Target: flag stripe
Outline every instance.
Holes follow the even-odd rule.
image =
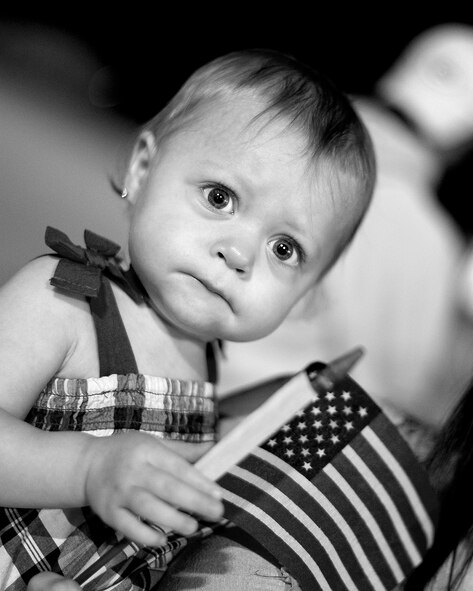
[[[398,512],[403,516],[403,520],[406,525],[405,531],[398,530],[400,540],[405,539],[402,545],[408,550],[413,546],[418,552],[409,552],[409,561],[410,565],[418,563],[418,556],[424,554],[429,544],[428,538],[429,532],[433,532],[433,523],[424,510],[418,508],[421,502],[415,487],[410,484],[407,474],[396,458],[404,455],[400,449],[395,448],[399,445],[404,446],[405,442],[399,436],[389,439],[391,448],[396,450],[396,456],[389,452],[384,444],[387,434],[386,430],[393,427],[387,423],[378,419],[371,425],[378,431],[377,435],[371,427],[367,427],[362,431],[364,438],[360,438],[353,442],[352,449],[360,457],[366,459],[369,453],[370,461],[370,469],[374,473],[395,506]],[[393,524],[397,523],[396,515],[393,515]],[[415,522],[416,528],[412,526]]]
[[[259,508],[271,513],[280,524],[285,524],[286,529],[297,532],[298,539],[303,541],[303,545],[310,550],[312,555],[317,557],[317,563],[323,567],[324,575],[327,568],[332,569],[331,562],[336,563],[336,569],[340,569],[340,560],[336,553],[343,557],[342,562],[356,578],[360,589],[391,589],[401,578],[400,572],[397,578],[393,577],[389,567],[385,564],[382,574],[382,582],[372,567],[360,548],[360,543],[369,551],[372,559],[374,553],[373,549],[374,541],[370,544],[367,538],[372,537],[369,529],[359,517],[351,520],[352,531],[350,533],[348,525],[343,531],[343,519],[339,519],[336,509],[331,510],[330,501],[326,503],[330,516],[316,503],[323,497],[318,490],[311,501],[310,495],[302,495],[300,491],[291,490],[287,485],[294,473],[303,480],[303,476],[289,469],[286,473],[286,479],[280,483],[280,487],[291,496],[297,500],[297,505],[305,510],[314,522],[312,529],[313,538],[307,540],[300,523],[292,523],[293,516],[288,517],[286,513],[290,504],[289,500],[284,500],[279,504],[272,506],[268,501],[269,494],[258,494],[243,482],[221,482],[223,486],[236,490],[250,503],[256,504]],[[246,529],[245,516],[228,515],[232,520]],[[324,534],[326,538],[322,548],[313,549]],[[258,540],[263,544],[268,541],[263,534],[256,532]],[[324,556],[328,549],[332,549],[329,553],[330,563],[326,563]],[[310,493],[315,493],[312,485],[306,480]],[[266,465],[264,479],[268,479],[269,471]],[[263,450],[256,450],[258,454],[269,454]],[[254,463],[250,466],[253,471],[257,470]],[[328,539],[337,547],[334,551]],[[272,479],[276,487],[278,477]],[[330,491],[333,495],[333,482]],[[354,514],[353,507],[348,508]],[[361,569],[359,560],[363,563]],[[322,528],[326,534],[321,533]],[[379,555],[379,550],[375,549]]]
[[[384,563],[388,565],[392,572],[395,581],[398,582],[403,578],[403,572],[398,562],[396,557],[391,549],[389,540],[384,536],[377,519],[373,514],[372,508],[364,504],[357,495],[355,491],[334,465],[328,465],[325,470],[326,472],[341,491],[343,491],[347,498],[370,532],[376,544],[377,548],[381,551]],[[379,560],[373,562],[375,568]],[[357,520],[357,515],[353,515],[354,519]]]
[[[286,471],[287,477],[280,482],[272,482],[276,487],[292,499],[297,499],[297,506],[313,521],[312,528],[314,535],[318,536],[318,529],[313,526],[320,526],[333,543],[342,559],[344,565],[350,565],[348,570],[354,572],[357,579],[368,578],[364,584],[365,588],[384,589],[385,588],[372,566],[359,540],[360,536],[357,528],[359,524],[355,524],[354,528],[350,526],[343,511],[339,505],[340,497],[334,501],[334,486],[332,481],[329,487],[319,487],[321,479],[328,480],[323,471],[317,475],[317,487],[296,470],[286,465],[274,455],[272,461],[282,472]],[[269,453],[262,450],[258,450],[254,453],[263,457]],[[367,529],[362,537],[364,547],[366,541],[366,535],[371,535]],[[268,456],[267,461],[271,461]],[[394,582],[394,578],[389,580]]]
[[[386,439],[386,434],[384,434],[384,440],[390,442],[391,450],[387,448],[383,440],[369,427],[364,428],[364,435],[371,445],[377,452],[391,469],[395,477],[391,485],[397,482],[402,487],[405,492],[405,499],[406,503],[410,504],[425,534],[426,539],[420,548],[424,551],[433,542],[434,532],[434,523],[426,509],[425,502],[425,478],[422,482],[424,490],[418,490],[414,477],[419,471],[420,466],[410,462],[406,465],[399,460],[406,458],[405,455],[398,453],[395,456],[392,451],[395,445],[405,444],[404,440],[397,436],[396,430],[395,433],[396,437],[390,437]],[[386,422],[384,428],[393,431],[395,428],[390,424]]]
[[[365,510],[369,510],[371,522],[376,524],[376,529],[372,530],[375,538],[386,559],[390,563],[397,580],[401,574],[412,568],[412,561],[406,549],[403,545],[388,506],[380,499],[380,493],[386,495],[386,491],[381,487],[377,486],[377,481],[370,478],[370,469],[364,466],[355,466],[353,462],[358,456],[354,453],[350,456],[342,452],[334,461],[333,465],[338,474],[342,475],[347,487],[347,496],[349,497],[355,493],[349,492],[350,488],[356,492],[358,497],[362,498]],[[417,522],[410,522],[408,527],[418,527]],[[365,452],[364,460],[373,454]]]
[[[402,542],[402,546],[406,549],[413,564],[417,564],[421,559],[419,552],[412,539],[400,513],[389,493],[373,472],[370,467],[355,451],[352,447],[346,447],[342,452],[352,463],[359,471],[363,478],[365,478],[378,497],[379,502],[383,504],[391,519],[392,525]]]
[[[364,514],[356,510],[352,497],[360,492],[346,486],[346,481],[334,479],[331,471],[328,466],[312,480],[316,489],[322,493],[338,511],[343,516],[349,530],[355,541],[350,541],[351,546],[355,552],[354,559],[350,553],[345,553],[343,557],[347,568],[351,572],[356,570],[358,563],[362,564],[364,572],[368,572],[364,564],[364,555],[370,566],[370,574],[369,578],[373,585],[377,583],[380,589],[390,589],[397,584],[398,580],[395,575],[375,534],[369,522],[364,518]],[[369,507],[363,499],[358,496],[357,501],[359,505],[363,506],[366,512],[370,513]]]
[[[250,467],[252,472],[260,472],[256,466],[258,459],[271,463],[277,468],[270,477],[269,470],[265,468],[264,479],[256,479],[247,472],[231,470],[243,479],[249,480],[261,489],[279,501],[280,505],[272,507],[272,513],[280,522],[285,511],[289,512],[290,518],[284,517],[290,527],[301,535],[301,522],[314,537],[307,542],[307,546],[320,564],[320,551],[312,552],[313,546],[323,539],[323,552],[327,552],[331,561],[349,589],[353,583],[349,571],[355,572],[357,580],[363,580],[363,588],[381,590],[386,588],[377,575],[357,538],[342,515],[333,503],[297,471],[289,467],[281,459],[259,448],[254,454],[254,461]],[[251,497],[245,489],[245,498],[250,502],[259,503],[260,507],[269,510],[264,498],[260,499],[256,496]],[[296,518],[299,522],[291,523]],[[348,562],[350,569],[345,568]],[[296,503],[291,499],[298,499]]]
[[[365,428],[362,433],[363,436],[353,442],[352,449],[355,456],[361,457],[365,461],[369,456],[369,464],[371,472],[375,474],[377,479],[382,485],[384,494],[389,494],[390,499],[395,505],[397,510],[403,517],[403,521],[407,523],[417,523],[418,525],[415,529],[417,533],[416,538],[416,546],[419,550],[420,547],[425,548],[426,538],[421,525],[419,528],[419,517],[413,510],[412,505],[406,496],[406,492],[400,479],[404,473],[400,471],[396,472],[399,467],[396,463],[389,464],[391,457],[384,458],[379,454],[379,450],[371,445],[370,441],[364,437],[369,436],[372,432],[369,428]],[[380,501],[383,505],[384,503],[380,497]]]
[[[363,497],[365,506],[369,508],[372,522],[377,524],[373,532],[380,541],[380,548],[389,547],[389,552],[383,551],[397,578],[399,577],[398,568],[404,575],[420,562],[420,554],[409,533],[410,530],[420,530],[422,535],[422,530],[417,518],[411,509],[410,505],[400,505],[401,511],[396,505],[405,495],[398,483],[389,482],[389,487],[377,477],[385,468],[374,448],[365,440],[364,431],[357,438],[352,441],[352,445],[345,448],[333,462],[334,467],[338,473],[343,475],[346,484],[356,490],[359,496]],[[383,427],[384,419],[372,422],[375,428]],[[396,557],[395,562],[390,558]]]
[[[251,498],[248,492],[248,485],[254,485],[256,488],[253,495],[256,502],[261,498],[257,506],[267,514],[277,518],[278,524],[287,532],[297,531],[297,540],[312,557],[311,562],[315,564],[313,557],[317,556],[317,565],[322,571],[333,586],[340,587],[342,581],[345,588],[351,591],[356,591],[357,587],[348,573],[337,549],[337,537],[340,538],[340,534],[332,519],[330,527],[326,527],[330,532],[330,539],[326,534],[324,529],[318,525],[326,525],[327,517],[317,506],[315,502],[312,503],[312,525],[310,517],[301,510],[299,506],[292,501],[278,489],[269,485],[254,475],[242,472],[240,476],[245,479],[244,497],[251,503]],[[261,494],[261,490],[265,493],[263,498]],[[317,519],[313,518],[317,515]]]
[[[269,549],[273,554],[297,580],[303,589],[310,589],[316,591],[333,591],[333,587],[328,581],[311,555],[292,535],[281,527],[278,516],[277,520],[264,512],[256,505],[250,504],[243,498],[227,490],[224,495],[226,510],[230,519],[238,525],[244,524],[244,529],[260,541],[262,545]],[[227,474],[224,479],[232,478]],[[340,588],[340,591],[345,591],[345,588]]]
[[[366,549],[366,554],[370,556],[372,564],[371,569],[377,573],[374,578],[370,576],[370,581],[374,582],[378,580],[382,581],[383,588],[390,588],[403,578],[403,571],[397,561],[390,547],[392,539],[383,535],[373,518],[374,509],[371,489],[364,486],[364,480],[357,472],[354,481],[351,486],[344,480],[337,480],[332,477],[328,482],[325,474],[331,475],[330,463],[312,480],[313,486],[309,489],[310,495],[317,497],[322,493],[340,513],[345,515],[345,520],[351,531],[351,536]],[[350,569],[356,568],[363,553],[357,553],[355,560],[350,563]],[[333,462],[335,468],[339,462],[347,462],[340,454]],[[350,553],[345,554],[341,551],[344,563],[350,562]],[[327,534],[332,538],[335,532],[327,527]],[[353,503],[359,507],[358,513],[353,511]],[[306,479],[296,471],[298,478],[302,481]],[[293,493],[297,499],[297,503],[301,503],[302,499]],[[280,460],[281,464],[281,470],[284,470],[284,462]],[[384,515],[384,508],[378,503],[380,507]],[[340,527],[340,522],[337,518],[337,527]],[[286,464],[286,472],[291,469]],[[261,454],[261,449],[254,453]],[[350,538],[350,543],[353,548],[353,542]],[[317,515],[317,523],[321,517]],[[362,566],[366,573],[366,565]],[[348,466],[343,469],[348,471]],[[354,467],[350,468],[354,473]],[[265,473],[265,478],[269,477]],[[376,536],[376,532],[380,533]]]
[[[297,505],[318,525],[324,525],[325,531],[336,544],[343,559],[344,564],[350,563],[350,568],[359,571],[359,576],[367,576],[374,588],[385,589],[384,584],[389,585],[395,582],[394,578],[390,575],[383,585],[373,568],[363,548],[368,547],[371,554],[376,551],[375,542],[369,529],[365,524],[353,519],[347,519],[353,511],[343,491],[334,499],[334,482],[328,479],[323,470],[316,476],[316,486],[308,480],[296,470],[292,468],[276,456],[262,449],[256,449],[252,455],[252,460],[243,463],[244,467],[259,474],[292,499],[297,499]],[[266,466],[272,464],[280,469],[275,479],[262,463],[256,465],[255,461],[257,457],[263,459],[267,462]]]

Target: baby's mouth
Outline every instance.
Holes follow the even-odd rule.
[[[227,297],[224,292],[220,290],[215,287],[210,283],[202,279],[196,277],[196,280],[200,283],[211,293],[219,297],[225,301],[229,307],[233,310],[232,306],[229,299]]]

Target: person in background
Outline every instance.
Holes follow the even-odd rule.
[[[458,289],[465,247],[465,237],[455,221],[438,201],[436,187],[445,169],[471,145],[473,137],[473,27],[448,23],[427,30],[414,39],[375,85],[374,96],[356,98],[355,105],[373,137],[379,172],[373,202],[353,243],[332,269],[319,289],[308,294],[274,333],[251,343],[227,343],[221,369],[220,391],[234,412],[244,412],[243,398],[228,395],[252,389],[273,377],[296,371],[312,360],[327,360],[354,346],[361,345],[367,350],[364,359],[354,370],[353,377],[400,423],[407,415],[436,429],[450,410],[467,382],[473,367],[470,351],[473,340],[473,332],[458,312]],[[257,397],[249,395],[246,399],[253,406]]]
[[[416,591],[425,587],[428,591],[468,591],[473,588],[473,505],[471,501],[473,497],[472,475],[473,471],[473,377],[471,377],[462,396],[436,438],[434,447],[428,454],[425,464],[431,475],[431,480],[439,490],[442,509],[433,545],[420,566],[408,579],[403,587],[403,591]],[[468,244],[462,259],[461,270],[459,274],[458,303],[459,316],[466,331],[473,330],[473,249],[471,233],[466,232]],[[462,223],[466,229],[471,228],[471,220],[467,219]],[[471,348],[467,348],[465,355],[471,355]],[[467,182],[467,176],[462,179]],[[464,186],[466,192],[469,186]]]
[[[72,578],[126,538],[141,546],[131,557],[125,551],[106,564],[96,584],[115,588],[149,589],[157,585],[167,567],[191,537],[196,540],[211,534],[222,518],[221,490],[193,464],[216,443],[218,432],[213,344],[220,341],[259,339],[275,329],[301,297],[319,282],[352,240],[371,201],[376,169],[371,139],[348,97],[321,73],[280,52],[256,48],[222,56],[196,70],[167,105],[141,129],[126,168],[116,181],[119,195],[129,204],[128,265],[118,257],[119,245],[87,230],[84,248],[72,242],[65,233],[49,226],[45,241],[57,256],[41,256],[24,265],[0,290],[0,354],[3,364],[0,380],[0,587],[6,591],[22,591],[34,576],[46,570]],[[267,563],[269,579],[279,589],[283,566]],[[261,578],[256,574],[244,583],[259,588]],[[231,571],[225,588],[234,588]],[[198,517],[208,520],[211,525],[200,525]],[[49,586],[42,574],[38,584]]]
[[[470,591],[473,587],[473,500],[473,379],[472,377],[464,393],[443,425],[425,459],[424,465],[428,471],[431,483],[437,488],[440,502],[440,512],[433,544],[420,564],[407,579],[401,587],[403,591]]]

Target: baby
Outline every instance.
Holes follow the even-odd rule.
[[[119,186],[129,205],[128,267],[117,258],[118,246],[89,232],[85,236],[87,249],[73,244],[61,232],[49,227],[46,240],[59,256],[40,256],[21,269],[0,291],[0,355],[4,365],[0,378],[0,506],[0,587],[8,591],[24,589],[34,574],[52,570],[72,579],[124,536],[144,547],[135,557],[123,556],[104,570],[128,581],[126,589],[149,589],[158,583],[168,563],[190,537],[209,535],[213,527],[199,523],[199,518],[218,524],[224,512],[217,486],[192,466],[217,440],[213,345],[222,341],[247,341],[261,338],[276,329],[299,299],[320,281],[352,239],[371,201],[376,168],[370,138],[347,98],[323,76],[289,56],[267,50],[247,50],[221,56],[195,72],[172,99],[139,133]],[[174,532],[169,545],[164,530]]]

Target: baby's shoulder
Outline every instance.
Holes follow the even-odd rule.
[[[94,326],[88,303],[85,298],[64,293],[50,283],[60,259],[46,254],[27,263],[4,284],[0,290],[0,358],[5,359],[13,367],[20,368],[25,380],[37,387],[45,384],[52,376],[61,375],[83,377],[98,374],[88,372],[97,367]],[[83,362],[80,358],[86,357],[84,352],[93,351]]]
[[[18,289],[26,290],[31,289],[43,289],[49,286],[49,280],[53,275],[59,259],[55,256],[43,255],[29,261],[16,271],[7,281],[2,287],[8,291]]]
[[[45,275],[52,275],[59,261],[59,257],[55,256],[56,255],[45,254],[32,259],[25,264],[17,271],[16,275],[21,276],[40,279]]]
[[[45,255],[31,260],[25,264],[14,273],[2,286],[2,291],[14,291],[17,289],[27,290],[30,288],[39,288],[43,287],[49,283],[49,279],[53,274],[58,261],[56,257]]]
[[[50,281],[54,274],[59,261],[58,257],[44,254],[28,262],[15,273],[0,289],[0,301],[4,304],[10,303],[22,307],[33,307],[38,310],[44,309],[48,311],[48,316],[53,315],[56,310],[58,314],[66,313],[72,301],[75,307],[88,309],[85,298],[76,296],[71,297],[63,295],[51,285]]]

